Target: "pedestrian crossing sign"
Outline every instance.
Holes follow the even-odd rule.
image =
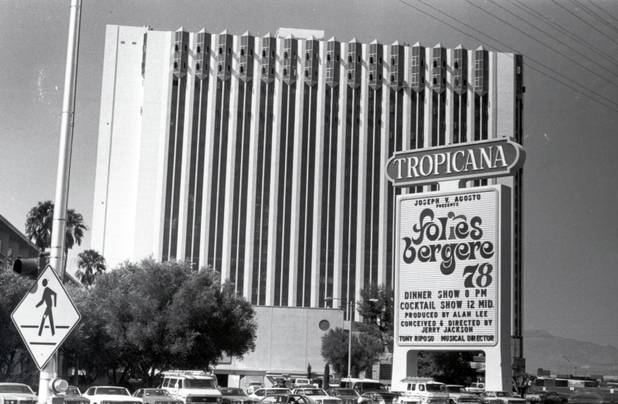
[[[37,280],[11,314],[11,318],[37,366],[40,370],[44,368],[49,360],[56,352],[77,325],[81,317],[74,304],[63,285],[63,283],[49,264],[41,273]]]

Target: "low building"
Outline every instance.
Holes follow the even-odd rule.
[[[0,270],[11,270],[14,260],[19,257],[26,258],[33,258],[38,257],[39,251],[38,249],[29,239],[4,217],[0,214]]]
[[[258,328],[256,338],[256,350],[248,354],[241,360],[233,358],[221,361],[215,369],[220,384],[230,386],[244,386],[243,378],[264,383],[267,375],[306,375],[308,364],[317,375],[322,373],[326,363],[320,354],[322,337],[332,329],[344,327],[343,311],[335,309],[263,306],[254,306]]]

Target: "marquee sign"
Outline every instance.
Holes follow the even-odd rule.
[[[396,186],[411,186],[453,180],[468,180],[511,175],[523,165],[525,158],[525,154],[522,146],[505,138],[499,138],[490,140],[462,144],[396,152],[387,162],[386,173],[388,178]]]
[[[501,289],[501,285],[508,286],[510,273],[510,220],[510,188],[502,186],[475,187],[456,191],[401,195],[397,200],[399,222],[397,230],[398,245],[396,262],[397,270],[395,343],[400,346],[469,347],[497,346],[500,335],[500,295],[504,293],[508,296],[508,288]]]

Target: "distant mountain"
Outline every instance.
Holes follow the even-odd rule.
[[[526,366],[528,373],[536,374],[538,368],[551,370],[552,374],[596,375],[618,375],[618,348],[610,345],[605,346],[589,342],[555,336],[544,330],[529,330],[524,333],[524,355],[526,359]]]

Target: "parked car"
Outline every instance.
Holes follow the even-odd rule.
[[[568,398],[568,404],[600,404],[609,403],[609,400],[605,401],[602,395],[596,392],[586,391],[582,391],[576,393],[572,395]]]
[[[133,396],[143,399],[144,404],[182,404],[182,402],[173,398],[166,390],[159,388],[140,388],[133,393]]]
[[[249,396],[240,388],[225,387],[220,389],[222,396],[222,404],[252,404],[257,402],[258,400]]]
[[[254,391],[260,388],[262,388],[264,387],[262,383],[256,382],[251,382],[247,384],[246,389],[246,393],[249,395],[253,394]]]
[[[363,393],[358,399],[358,404],[399,404],[400,394],[395,392],[389,392],[385,390],[383,391],[368,391]]]
[[[446,385],[446,390],[448,394],[449,404],[479,404],[482,402],[481,398],[477,395],[466,391],[464,385]]]
[[[0,383],[0,404],[35,404],[37,401],[37,397],[30,387],[28,385],[19,383]]]
[[[526,404],[526,399],[519,397],[514,397],[511,392],[491,391],[484,391],[480,396],[484,404]]]
[[[199,402],[202,403],[221,403],[221,392],[218,390],[215,376],[209,373],[203,371],[191,370],[174,370],[163,372],[163,379],[161,388],[169,392],[173,398],[180,401],[184,404]]]
[[[386,391],[386,387],[381,383],[377,380],[372,379],[356,378],[341,378],[339,386],[346,388],[351,388],[355,390],[360,394],[369,391]]]
[[[117,386],[92,386],[87,389],[83,396],[90,400],[91,404],[109,404],[113,403],[132,404],[143,404],[142,400],[136,397],[132,397],[130,393],[126,388]]]
[[[471,385],[465,388],[466,391],[472,393],[481,393],[485,391],[485,388],[484,383],[478,382],[474,382],[476,383],[471,383]]]
[[[568,401],[569,395],[564,393],[554,392],[547,392],[545,393],[540,393],[539,396],[541,404],[566,404]],[[529,401],[527,395],[525,400]]]
[[[310,379],[306,378],[295,378],[293,382],[293,387],[297,388],[300,387],[308,386],[312,386],[311,381]]]
[[[289,395],[292,393],[290,389],[282,387],[273,387],[271,388],[259,388],[255,390],[252,394],[249,394],[249,397],[260,400],[268,396],[272,396]]]
[[[268,395],[262,398],[257,404],[312,404],[312,403],[309,397],[305,396],[288,393],[289,394],[278,394]]]
[[[66,392],[62,395],[64,399],[64,404],[90,404],[90,400],[83,396],[81,392],[77,386],[68,386]]]
[[[357,391],[351,388],[346,388],[339,387],[335,388],[331,388],[327,390],[327,393],[332,396],[340,398],[342,400],[342,404],[357,404],[357,401],[360,395]]]
[[[328,394],[324,389],[312,387],[305,387],[301,388],[297,388],[292,391],[292,393],[309,397],[313,403],[322,404],[341,404],[342,400],[340,398],[328,395]]]

